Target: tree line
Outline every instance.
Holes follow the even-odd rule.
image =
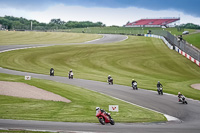
[[[3,16],[5,17],[0,17],[0,24],[2,28],[10,30],[31,30],[31,22],[32,24],[32,30],[52,30],[63,29],[78,28],[95,27],[103,27],[106,25],[101,22],[96,22],[96,23],[88,21],[79,21],[81,22],[75,21],[70,21],[66,22],[61,20],[62,19],[50,19],[52,20],[48,23],[41,23],[35,20],[29,20],[25,18],[19,17],[21,18],[10,16]]]
[[[182,24],[178,27],[181,27],[187,29],[200,29],[200,26],[192,23],[188,23],[186,24]]]
[[[32,24],[32,30],[52,30],[65,29],[78,28],[95,27],[105,27],[106,25],[101,22],[96,22],[96,23],[88,21],[79,21],[81,22],[75,21],[70,21],[66,22],[61,20],[62,19],[50,19],[52,20],[48,23],[41,23],[35,20],[29,20],[25,18],[19,17],[21,18],[10,16],[3,16],[5,17],[0,17],[0,28],[11,30],[31,30],[31,22]],[[188,23],[186,24],[182,24],[178,26],[178,28],[193,29],[200,29],[200,26],[192,23]]]

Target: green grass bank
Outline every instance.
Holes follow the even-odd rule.
[[[190,34],[182,37],[186,40],[188,41],[186,42],[188,42],[196,47],[200,49],[200,33],[195,33],[197,34]]]
[[[199,100],[200,91],[190,87],[191,84],[200,83],[200,70],[198,66],[176,52],[169,49],[160,39],[141,37],[130,36],[126,41],[109,44],[72,45],[62,46],[55,46],[44,48],[29,49],[12,51],[3,53],[0,54],[0,66],[11,69],[36,73],[49,74],[49,70],[52,66],[55,70],[55,75],[66,76],[69,70],[73,69],[75,78],[87,79],[107,82],[106,81],[107,76],[110,75],[114,78],[114,83],[130,86],[131,79],[136,79],[140,88],[152,90],[156,90],[157,81],[160,81],[164,86],[164,92],[165,92],[177,95],[180,90],[186,97],[188,97]]]

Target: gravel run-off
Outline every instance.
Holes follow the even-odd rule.
[[[192,84],[191,86],[192,88],[200,90],[200,84]]]
[[[29,85],[24,83],[14,82],[0,81],[0,95],[4,95],[18,97],[28,98],[44,100],[59,101],[65,102],[67,103],[71,102],[71,101],[61,96],[45,90],[38,88],[34,86]]]

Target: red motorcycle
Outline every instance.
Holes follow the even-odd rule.
[[[103,125],[105,125],[105,123],[110,123],[112,125],[116,124],[115,123],[113,119],[111,118],[110,113],[104,112],[106,111],[99,110],[99,111],[96,115],[96,116],[99,120],[99,122]]]

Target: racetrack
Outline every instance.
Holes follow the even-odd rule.
[[[24,121],[18,120],[0,120],[0,128],[35,129],[41,130],[68,131],[79,131],[102,132],[175,132],[179,133],[179,132],[183,133],[190,132],[197,132],[199,133],[200,129],[200,106],[199,101],[196,101],[187,99],[189,104],[188,105],[184,105],[177,102],[177,98],[176,96],[164,94],[163,96],[159,96],[156,92],[140,89],[137,91],[135,91],[130,87],[119,85],[115,85],[111,86],[104,82],[93,81],[89,80],[78,79],[70,80],[66,79],[66,77],[61,77],[57,76],[51,77],[47,75],[29,73],[16,71],[0,68],[0,73],[4,73],[16,75],[29,75],[35,78],[46,79],[69,84],[81,87],[103,93],[126,101],[132,103],[167,114],[175,117],[181,120],[183,122],[173,122],[175,121],[164,123],[145,123],[131,124],[133,123],[128,124],[118,123],[114,126],[107,125],[103,126],[99,124],[83,123],[75,123],[53,122]],[[127,38],[126,36],[116,35],[104,35],[104,37],[100,39],[94,41],[86,42],[84,44],[88,43],[95,44],[108,43],[112,42],[121,41]],[[20,45],[16,46],[0,46],[1,51],[18,48],[31,47],[35,47],[36,45]],[[37,45],[38,46],[44,46],[42,45]]]

